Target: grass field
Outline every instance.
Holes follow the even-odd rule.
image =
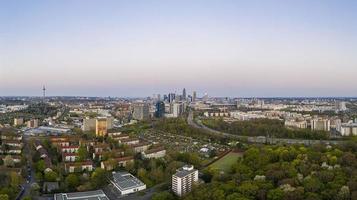
[[[213,163],[208,167],[211,167],[225,172],[229,172],[229,169],[230,171],[232,165],[237,162],[238,158],[242,156],[242,154],[240,153],[231,152],[229,153],[217,161]]]

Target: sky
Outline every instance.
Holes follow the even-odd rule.
[[[0,4],[0,96],[42,96],[42,86],[46,85],[48,96],[100,96],[143,97],[158,93],[181,92],[184,86],[189,93],[195,90],[200,95],[206,92],[211,96],[250,97],[276,97],[357,96],[357,1],[353,0],[210,0],[126,0],[64,0],[58,1],[36,0],[2,0]]]

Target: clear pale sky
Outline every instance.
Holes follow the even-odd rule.
[[[147,96],[155,93],[180,92],[184,86],[190,94],[195,89],[201,94],[206,91],[211,96],[357,96],[357,1],[353,0],[241,0],[200,0],[143,0],[111,1],[103,0],[47,1],[5,0],[0,2],[0,96],[15,95],[41,95],[42,84],[46,84],[48,95],[128,96]]]

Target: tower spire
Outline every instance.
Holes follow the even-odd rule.
[[[43,90],[42,88],[43,92],[43,102],[45,99],[46,93],[46,89],[44,84],[43,86]]]

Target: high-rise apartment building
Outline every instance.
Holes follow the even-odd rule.
[[[134,104],[133,109],[134,107],[133,114],[133,118],[137,120],[144,120],[149,118],[149,108],[148,104],[144,103],[136,103],[138,104]]]
[[[14,126],[16,126],[23,125],[24,121],[24,119],[22,118],[14,118]]]
[[[330,131],[330,121],[329,119],[315,118],[317,119],[312,119],[311,122],[311,129],[314,130],[326,131]]]
[[[181,168],[177,170],[177,172],[173,175],[172,176],[172,189],[175,194],[179,196],[182,196],[191,191],[194,184],[198,182],[198,170],[194,169],[195,168],[191,165],[186,165]]]
[[[96,121],[96,136],[103,136],[107,135],[108,126],[106,125],[108,125],[107,120],[107,118],[97,118]]]
[[[27,122],[27,127],[30,128],[37,128],[38,126],[38,119],[32,119]]]
[[[95,130],[96,126],[96,119],[94,118],[86,118],[84,119],[83,120],[82,130],[84,131],[88,131]]]

